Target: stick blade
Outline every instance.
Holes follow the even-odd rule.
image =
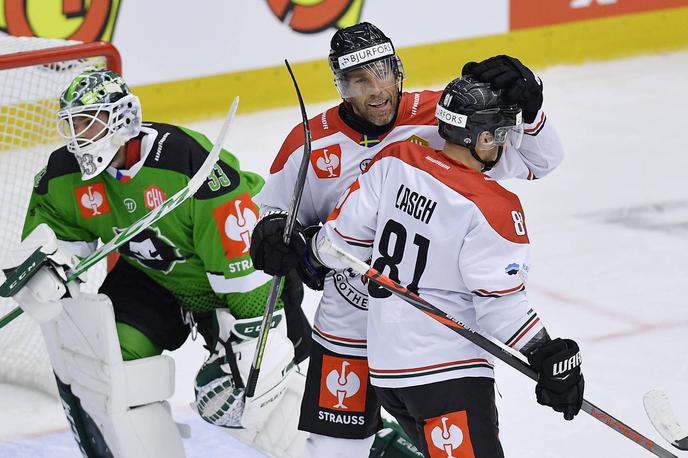
[[[646,393],[643,398],[644,408],[653,426],[664,439],[680,450],[688,451],[688,433],[679,424],[672,410],[668,396],[662,390],[653,390]]]

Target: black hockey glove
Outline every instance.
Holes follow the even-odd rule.
[[[471,75],[483,82],[489,82],[494,89],[504,89],[505,101],[518,105],[522,110],[524,123],[533,123],[538,111],[541,107],[543,102],[543,89],[541,80],[527,67],[517,59],[506,55],[497,55],[478,63],[474,62],[467,62],[462,69],[462,75]]]
[[[543,405],[551,407],[558,412],[562,412],[566,420],[571,420],[579,411],[582,404],[584,388],[584,379],[580,367],[581,361],[579,347],[574,340],[556,338],[532,350],[528,356],[529,363],[538,373],[538,381],[536,387],[537,402]]]
[[[306,249],[306,242],[301,225],[296,221],[292,233],[289,246],[285,245],[283,241],[283,233],[286,226],[287,212],[276,211],[268,213],[258,221],[253,230],[250,248],[250,255],[255,269],[261,270],[270,275],[278,275],[283,276],[296,267],[300,262]]]
[[[330,269],[324,266],[318,261],[313,253],[312,241],[322,226],[315,225],[307,227],[304,231],[307,247],[303,255],[303,260],[297,265],[297,272],[303,283],[311,289],[318,291],[323,291],[325,278]]]

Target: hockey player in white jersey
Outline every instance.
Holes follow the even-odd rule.
[[[313,138],[311,159],[291,247],[284,247],[281,240],[290,198],[303,152],[304,139],[301,126],[296,126],[285,140],[273,164],[266,185],[256,198],[261,207],[261,217],[252,234],[251,255],[255,268],[273,274],[288,272],[297,262],[302,278],[310,288],[325,289],[315,317],[312,348],[305,396],[302,403],[300,428],[312,433],[306,447],[310,456],[367,456],[374,435],[380,428],[379,402],[369,383],[367,365],[366,311],[368,307],[367,284],[361,277],[338,272],[325,276],[327,269],[317,269],[299,262],[305,249],[305,241],[315,230],[303,228],[324,222],[343,192],[382,148],[396,141],[405,141],[440,149],[445,141],[438,133],[434,113],[441,91],[402,92],[404,69],[390,39],[372,24],[363,23],[337,31],[331,41],[330,63],[342,103],[309,120]],[[538,79],[516,59],[506,56],[497,56],[482,62],[467,65],[477,76],[503,86],[526,114],[526,137],[519,148],[505,149],[499,162],[485,162],[484,171],[495,179],[514,177],[532,180],[546,175],[562,161],[563,149],[556,133],[542,110],[542,87]],[[343,388],[348,373],[360,381],[356,388]]]
[[[469,76],[456,79],[447,86],[436,108],[440,134],[447,142],[441,151],[403,141],[392,144],[378,152],[361,176],[346,190],[327,222],[312,241],[308,253],[312,261],[340,270],[346,266],[334,256],[317,251],[318,241],[326,237],[342,249],[362,259],[372,259],[374,267],[473,329],[480,329],[525,355],[538,373],[537,400],[572,419],[581,408],[584,386],[578,345],[570,339],[550,339],[541,321],[526,297],[525,285],[529,268],[529,241],[520,199],[480,172],[486,162],[498,160],[501,151],[519,146],[522,135],[522,109],[505,101],[502,92]],[[385,409],[394,415],[427,458],[450,456],[496,458],[504,456],[498,437],[498,422],[494,398],[493,357],[384,289],[372,283],[369,289],[368,348],[370,379]]]

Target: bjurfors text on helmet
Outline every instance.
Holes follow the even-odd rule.
[[[338,63],[341,70],[342,70],[371,61],[379,59],[388,56],[394,55],[394,49],[390,41],[355,51],[351,53],[338,57]]]

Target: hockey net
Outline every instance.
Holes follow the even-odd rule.
[[[59,96],[75,76],[87,67],[108,68],[121,73],[121,65],[118,51],[108,43],[84,43],[62,40],[7,36],[0,33],[0,213],[2,220],[0,227],[0,257],[19,243],[35,175],[46,164],[50,152],[61,146],[56,127],[56,112],[59,106]],[[57,396],[56,386],[42,336],[37,325],[23,314],[0,330],[0,382],[32,388]],[[89,272],[84,289],[95,291],[105,276],[105,265],[99,265]],[[10,299],[0,298],[0,317],[18,305]],[[4,281],[4,275],[0,272],[0,282]]]

